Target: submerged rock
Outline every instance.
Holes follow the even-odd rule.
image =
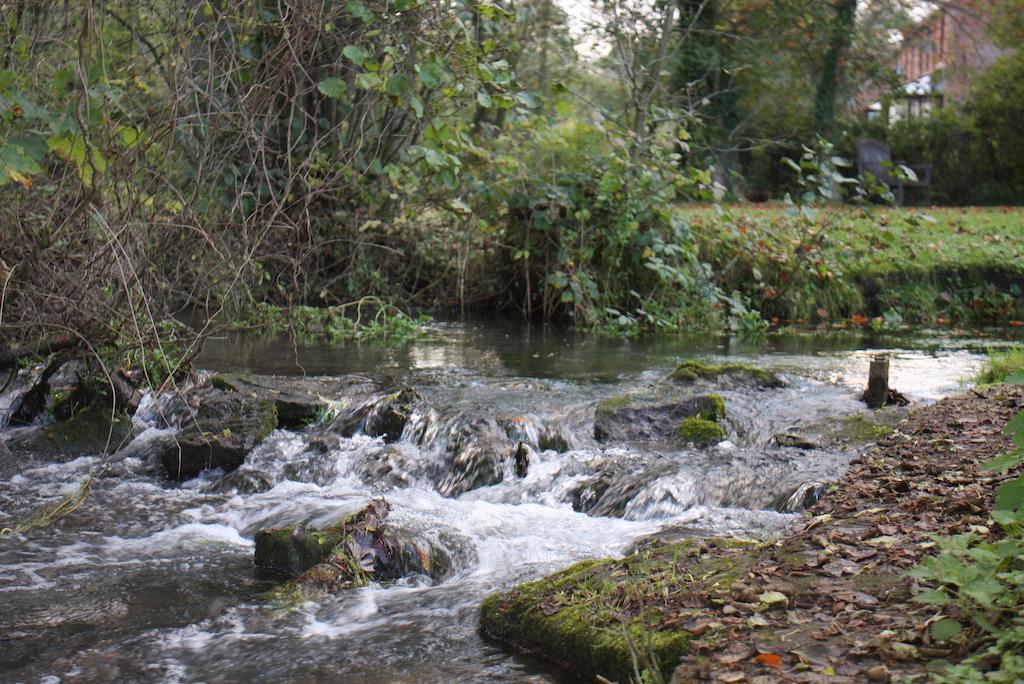
[[[263,471],[242,467],[228,474],[216,484],[216,490],[223,492],[236,492],[240,494],[255,494],[269,491],[275,484],[273,477]]]
[[[691,398],[660,402],[640,397],[625,395],[604,400],[595,409],[594,437],[603,442],[625,442],[676,441],[682,436],[679,431],[681,423],[688,418],[700,416],[710,421],[717,421],[724,417],[725,408],[723,399],[718,395],[713,394]]]
[[[796,433],[777,433],[773,438],[776,444],[781,447],[802,449],[804,450],[820,449],[820,445],[812,439]]]
[[[193,415],[184,419],[184,425],[172,444],[164,448],[160,458],[170,478],[177,480],[191,479],[205,469],[220,468],[226,471],[235,470],[244,462],[246,455],[266,437],[277,425],[277,414],[274,401],[252,398],[240,393],[209,388],[201,388],[188,396],[189,403],[198,405]]]
[[[387,444],[397,442],[401,437],[416,405],[421,399],[420,393],[411,388],[406,388],[397,392],[379,397],[340,417],[331,424],[330,429],[345,437],[351,437],[358,432],[372,437],[382,437]]]
[[[134,430],[132,419],[121,412],[112,412],[110,408],[96,405],[77,412],[66,421],[39,428],[26,429],[10,433],[1,439],[6,440],[8,448],[14,452],[23,452],[47,460],[54,460],[116,451],[130,440]]]
[[[693,382],[701,379],[710,380],[716,380],[727,377],[769,388],[783,387],[785,383],[780,377],[775,374],[756,367],[741,363],[710,364],[693,360],[683,361],[669,376],[669,379],[678,382]]]
[[[300,428],[313,422],[327,414],[330,409],[332,398],[340,397],[349,386],[343,381],[335,378],[219,374],[210,379],[211,384],[218,389],[236,392],[253,399],[274,402],[278,417],[278,425],[283,428]]]
[[[808,509],[812,506],[823,496],[827,489],[827,485],[820,482],[805,482],[790,492],[778,498],[772,507],[778,511],[784,513],[800,512]]]
[[[670,462],[660,461],[649,458],[642,458],[612,463],[598,474],[583,481],[573,493],[573,509],[597,517],[623,517],[630,503],[656,480],[675,471],[675,466]]]
[[[439,580],[450,568],[450,561],[443,551],[413,539],[407,534],[387,528],[385,520],[391,508],[384,499],[377,499],[337,524],[319,531],[284,528],[261,530],[255,537],[254,564],[259,568],[292,578],[282,591],[331,591],[362,586],[371,581],[394,580],[419,573]]]

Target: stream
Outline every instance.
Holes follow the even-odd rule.
[[[55,525],[0,539],[0,680],[32,682],[157,681],[568,682],[551,667],[486,644],[477,634],[477,609],[483,596],[589,558],[622,555],[639,540],[666,527],[692,535],[771,536],[801,514],[797,494],[838,478],[853,454],[840,448],[795,449],[776,446],[772,435],[793,431],[811,435],[865,410],[858,400],[872,352],[891,353],[891,384],[914,402],[930,402],[955,391],[979,367],[992,340],[950,337],[771,336],[759,345],[708,336],[637,342],[524,330],[499,324],[437,323],[427,339],[396,347],[306,345],[247,335],[211,340],[196,365],[208,371],[345,377],[352,391],[336,398],[339,415],[407,386],[421,396],[400,440],[392,444],[360,434],[318,442],[319,427],[274,431],[234,474],[212,471],[180,484],[169,482],[146,458],[145,442],[156,430],[137,415],[141,435],[123,457],[104,468],[81,507]],[[380,496],[391,503],[390,524],[447,551],[452,568],[439,583],[420,576],[340,593],[289,611],[277,610],[261,595],[273,585],[252,570],[253,536],[260,528],[283,525],[325,526]],[[706,381],[697,389],[719,392],[726,400],[729,441],[706,449],[653,444],[600,443],[594,439],[594,406],[603,399],[653,386],[685,358],[742,361],[778,373],[788,384],[780,390]],[[0,481],[0,528],[74,492],[83,478],[98,469],[102,457],[85,452],[63,462],[27,464]],[[452,464],[476,463],[511,438],[529,445],[527,476],[516,477],[511,460],[500,460],[486,485]]]

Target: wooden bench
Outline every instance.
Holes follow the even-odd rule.
[[[921,188],[924,193],[924,204],[931,205],[931,167],[927,165],[912,166],[904,162],[892,160],[890,146],[878,140],[863,138],[857,141],[858,163],[859,176],[863,179],[869,174],[878,181],[893,189],[899,206],[905,206],[905,188]],[[902,166],[908,168],[917,176],[915,180],[895,171]]]

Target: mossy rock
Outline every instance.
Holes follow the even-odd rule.
[[[651,664],[663,681],[667,681],[682,657],[688,654],[691,634],[680,626],[696,616],[713,617],[739,579],[747,576],[760,557],[755,551],[757,541],[718,538],[701,540],[693,539],[648,547],[625,558],[583,561],[549,576],[485,598],[480,608],[480,629],[483,636],[518,651],[528,653],[560,665],[590,682],[600,677],[621,683],[636,681],[634,663],[639,661],[642,681],[652,680]],[[726,638],[726,626],[720,624],[702,635],[702,639]]]
[[[520,651],[532,654],[561,666],[590,681],[600,676],[610,681],[627,682],[635,680],[634,663],[638,651],[641,663],[648,659],[655,664],[661,677],[667,679],[681,657],[687,653],[691,635],[677,628],[659,626],[655,611],[623,603],[622,596],[638,597],[641,607],[649,598],[653,606],[656,596],[667,587],[662,581],[677,553],[664,547],[651,556],[636,556],[621,560],[587,560],[543,579],[521,585],[506,593],[494,594],[484,600],[480,609],[480,630],[485,637]]]
[[[725,418],[726,414],[726,407],[725,400],[720,394],[714,393],[707,396],[707,399],[710,406],[705,408],[699,415],[709,420],[718,422]]]
[[[678,382],[693,382],[701,379],[716,380],[724,376],[731,377],[754,383],[762,387],[773,388],[783,387],[786,383],[774,373],[747,364],[739,363],[711,364],[688,359],[682,363],[669,375],[669,379]]]
[[[687,417],[702,416],[717,420],[725,416],[725,401],[719,394],[658,401],[639,396],[625,395],[604,400],[598,404],[595,410],[594,435],[600,442],[644,442],[657,441],[668,442],[677,441],[679,423]]]
[[[14,455],[23,452],[50,460],[54,460],[102,453],[106,450],[113,452],[126,443],[132,435],[134,426],[131,418],[120,412],[111,412],[110,408],[96,405],[79,411],[66,420],[44,428],[32,430],[13,436],[7,446]]]
[[[384,522],[391,508],[384,499],[376,499],[343,520],[323,530],[297,530],[293,528],[272,528],[259,531],[255,537],[254,565],[259,569],[290,578],[288,582],[272,591],[268,598],[294,605],[323,593],[364,586],[370,581],[388,581],[419,573],[439,581],[451,571],[452,563],[448,553],[435,545],[422,543],[408,535],[388,528]]]
[[[335,548],[345,539],[346,533],[343,528],[328,529],[321,531],[300,531],[290,527],[262,529],[255,536],[254,566],[275,574],[293,577],[297,577],[327,559]]]
[[[726,430],[718,423],[701,416],[691,416],[684,419],[676,431],[681,440],[700,446],[710,446],[725,440],[727,436]]]
[[[213,388],[227,392],[235,392],[252,399],[274,402],[278,417],[278,425],[283,428],[300,428],[316,421],[329,411],[329,397],[340,397],[349,388],[343,380],[325,377],[303,377],[256,375],[219,374],[211,377],[209,383]]]

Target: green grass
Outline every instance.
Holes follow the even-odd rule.
[[[988,360],[979,372],[975,381],[979,384],[996,384],[1004,382],[1012,376],[1016,377],[1024,372],[1024,344],[1004,351],[996,351],[990,352]]]
[[[713,207],[683,207],[683,211],[700,243],[702,258],[712,265],[715,277],[726,292],[739,291],[766,316],[809,324],[842,322],[881,326],[899,324],[962,322],[1006,325],[1024,318],[1024,208],[940,208],[921,210],[841,207],[817,209],[813,223],[785,215],[784,206],[751,207],[736,204],[720,215]]]

